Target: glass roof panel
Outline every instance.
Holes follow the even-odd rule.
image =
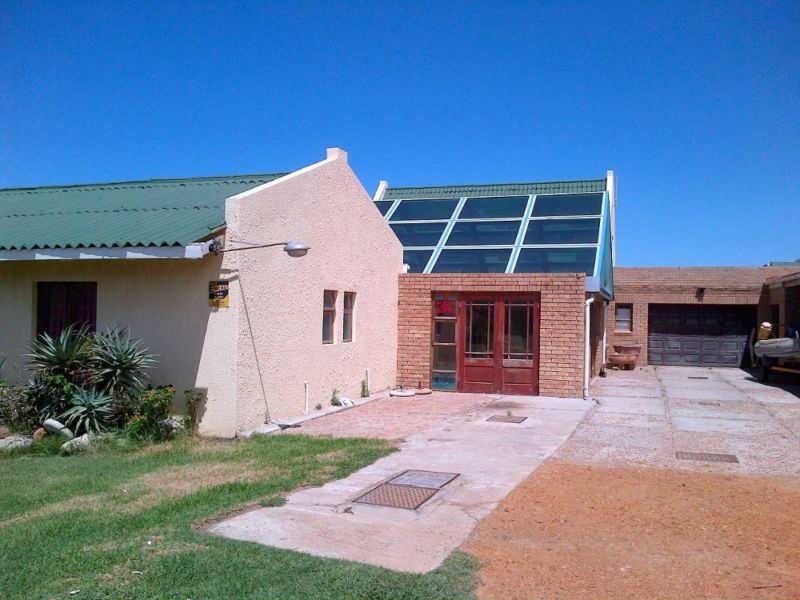
[[[424,270],[434,250],[404,250],[403,255],[403,260],[404,264],[408,264],[410,268],[409,273],[422,273]]]
[[[458,199],[446,199],[442,200],[402,200],[389,220],[393,221],[414,220],[430,220],[449,219],[458,203]]]
[[[392,205],[394,201],[392,200],[384,200],[380,201],[376,201],[375,204],[379,210],[381,215],[385,216],[389,209]]]
[[[391,223],[390,226],[401,242],[405,246],[437,246],[447,223]]]
[[[435,273],[504,273],[506,268],[512,249],[444,249],[439,256],[432,270]]]
[[[514,273],[584,273],[591,276],[594,271],[594,265],[596,252],[596,248],[523,248],[520,252]]]
[[[603,193],[585,193],[583,194],[564,194],[542,195],[536,196],[532,214],[533,217],[544,216],[564,216],[587,215],[601,215]]]
[[[456,222],[446,242],[447,246],[462,245],[514,245],[522,221],[485,221],[483,222]]]
[[[555,219],[533,220],[529,222],[523,244],[560,244],[597,243],[600,219]]]
[[[460,219],[473,218],[502,218],[506,217],[511,218],[522,217],[528,202],[528,196],[508,196],[506,197],[492,197],[468,198],[465,203],[459,217]]]

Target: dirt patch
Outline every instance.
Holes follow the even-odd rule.
[[[788,479],[576,465],[550,460],[505,499],[494,513],[481,522],[465,547],[482,561],[480,596],[484,598],[635,598],[662,599],[695,598],[768,599],[800,597],[800,481]]]

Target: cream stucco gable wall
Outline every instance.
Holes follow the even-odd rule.
[[[227,247],[236,247],[235,239],[248,242],[301,241],[312,247],[303,258],[291,258],[278,249],[258,249],[229,253],[233,286],[238,322],[236,426],[239,431],[252,429],[270,420],[302,414],[305,410],[305,382],[308,386],[310,410],[317,404],[328,405],[334,388],[343,396],[358,397],[365,374],[369,369],[372,392],[393,386],[396,374],[398,277],[402,267],[402,248],[348,164],[346,152],[332,148],[326,160],[227,200]],[[335,344],[322,344],[323,290],[336,290]],[[343,296],[345,292],[356,292],[353,342],[342,341]]]

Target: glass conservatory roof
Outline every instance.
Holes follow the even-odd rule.
[[[374,203],[404,246],[404,260],[411,273],[583,273],[587,275],[587,289],[612,297],[610,203],[604,180],[482,186],[409,188],[390,188]]]

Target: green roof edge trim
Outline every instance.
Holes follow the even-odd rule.
[[[388,187],[383,196],[382,200],[407,199],[433,199],[472,196],[526,195],[556,193],[581,193],[602,192],[606,191],[607,183],[606,177],[601,179],[517,183],[473,184],[438,186]]]

